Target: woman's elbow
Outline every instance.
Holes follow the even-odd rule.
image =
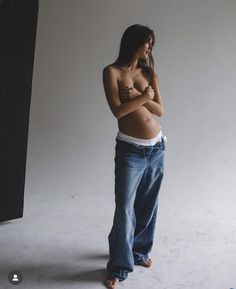
[[[121,119],[124,115],[120,113],[117,113],[115,117],[116,117],[117,120]]]
[[[164,108],[163,107],[158,111],[158,115],[159,117],[163,116],[164,112]]]
[[[122,117],[120,110],[116,109],[118,110],[114,110],[112,111],[115,118],[118,120]]]

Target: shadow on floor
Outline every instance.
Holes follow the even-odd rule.
[[[69,282],[73,281],[78,282],[93,282],[91,283],[103,282],[105,279],[107,275],[107,273],[106,269],[89,269],[91,270],[78,271],[77,273],[69,274],[67,272],[67,274],[63,276],[61,275],[51,277],[50,279],[61,282],[65,281],[66,283],[67,281]]]
[[[103,282],[107,276],[106,261],[102,259],[108,259],[108,254],[96,254],[88,253],[83,255],[78,256],[76,263],[78,262],[78,265],[72,264],[67,259],[65,263],[53,263],[48,264],[48,262],[44,264],[40,263],[34,264],[23,264],[19,266],[12,265],[3,262],[4,266],[2,274],[1,279],[7,282],[7,277],[9,272],[16,269],[22,273],[24,277],[24,282],[31,282],[42,285],[46,282],[55,283],[65,283],[65,284],[77,282],[94,283],[99,283]],[[43,262],[42,258],[40,262]],[[103,262],[99,262],[100,259]]]

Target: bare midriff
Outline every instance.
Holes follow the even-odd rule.
[[[148,139],[153,138],[157,136],[161,128],[158,120],[159,118],[158,116],[153,114],[143,105],[132,112],[123,117],[118,120],[118,124],[119,130],[123,133],[137,138]],[[119,89],[132,86],[141,92],[149,85],[149,80],[147,75],[145,75],[141,68],[134,72],[126,71],[117,68],[117,79],[118,79],[117,83]]]

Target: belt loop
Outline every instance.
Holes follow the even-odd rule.
[[[164,150],[165,148],[165,144],[164,137],[162,137],[162,143]]]

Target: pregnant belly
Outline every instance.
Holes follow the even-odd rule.
[[[134,137],[146,139],[154,138],[158,133],[160,130],[160,126],[158,122],[158,117],[153,114],[143,106],[142,106],[138,108],[138,109],[122,118],[118,120],[118,122],[119,130],[124,133],[130,135]]]

